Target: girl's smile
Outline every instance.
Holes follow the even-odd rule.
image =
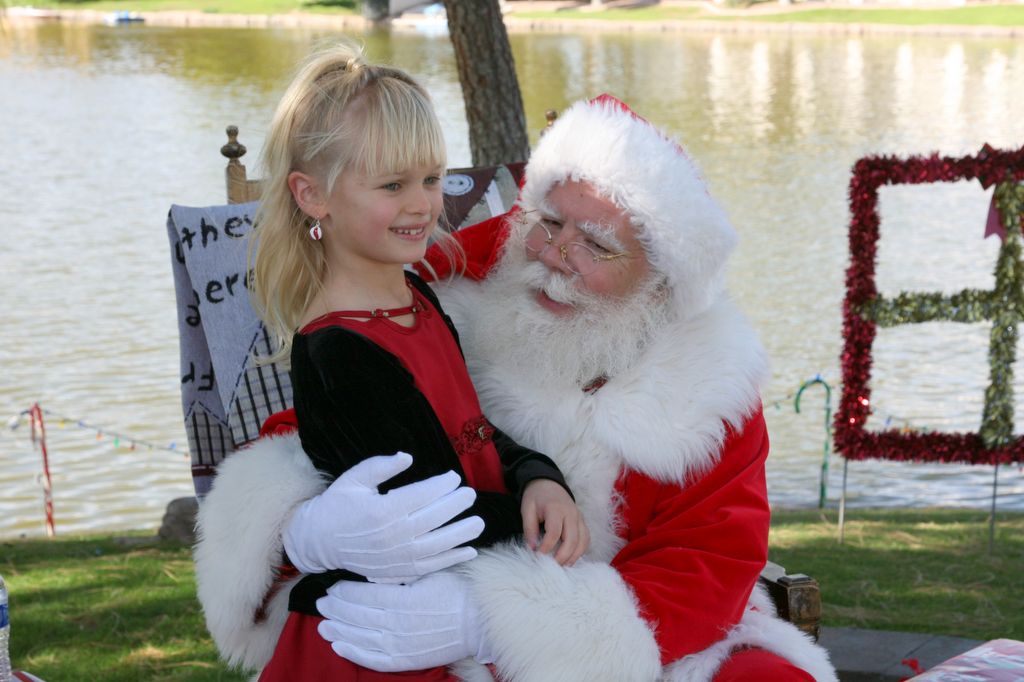
[[[389,229],[403,239],[407,239],[410,241],[419,241],[427,236],[426,230],[430,223],[423,223],[423,224],[405,227],[393,227]]]

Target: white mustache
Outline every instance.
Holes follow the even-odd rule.
[[[548,280],[541,288],[545,295],[554,301],[563,304],[570,305],[575,307],[579,304],[582,297],[579,291],[575,289],[571,280],[557,273],[552,273]]]
[[[592,300],[592,296],[576,287],[576,277],[568,276],[561,272],[553,271],[538,261],[526,261],[522,266],[520,272],[522,283],[529,288],[542,291],[549,298],[558,303],[578,307],[583,307]]]

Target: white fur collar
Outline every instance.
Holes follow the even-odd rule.
[[[613,377],[594,394],[585,394],[577,386],[541,387],[528,385],[517,368],[497,365],[484,366],[476,359],[468,322],[478,307],[479,284],[465,279],[438,288],[444,307],[463,335],[463,350],[487,418],[522,443],[551,454],[558,462],[557,451],[588,441],[618,456],[624,466],[664,482],[683,482],[689,475],[707,470],[716,462],[728,425],[739,427],[759,406],[759,389],[767,375],[767,359],[758,338],[744,318],[724,296],[695,318],[670,323],[652,340],[640,362],[624,375]]]

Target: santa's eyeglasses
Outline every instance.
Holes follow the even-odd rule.
[[[538,258],[546,252],[549,247],[557,248],[560,257],[570,271],[576,275],[585,276],[594,273],[604,263],[630,256],[627,252],[614,252],[596,242],[586,243],[575,241],[559,244],[554,243],[563,226],[561,222],[541,217],[533,219],[533,224],[526,236],[525,247],[528,252]]]

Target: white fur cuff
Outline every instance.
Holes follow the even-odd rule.
[[[537,554],[520,546],[507,545],[484,553],[461,568],[471,579],[473,594],[479,605],[501,678],[510,682],[585,682],[603,680],[649,682],[658,678],[660,671],[660,653],[652,631],[640,616],[633,594],[615,570],[606,564],[582,561],[571,567],[560,567],[550,556]]]
[[[255,617],[276,578],[276,569],[283,556],[281,535],[283,527],[295,506],[323,491],[326,485],[301,448],[297,435],[260,439],[251,447],[235,453],[220,464],[211,490],[201,503],[197,519],[197,543],[194,551],[198,597],[205,614],[207,626],[223,658],[231,665],[247,669],[259,669],[269,661],[288,615],[287,605],[291,582],[278,592],[267,606],[265,619],[256,624]]]

